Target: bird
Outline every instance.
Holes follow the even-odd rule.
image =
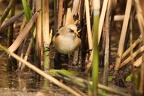
[[[75,51],[81,44],[81,39],[79,37],[76,25],[72,24],[68,24],[60,28],[56,34],[53,38],[53,43],[56,50],[60,53],[65,54],[69,54]]]

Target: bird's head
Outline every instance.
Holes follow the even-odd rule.
[[[69,24],[63,27],[62,28],[60,32],[62,32],[60,34],[69,36],[74,37],[78,35],[77,28],[74,24]]]

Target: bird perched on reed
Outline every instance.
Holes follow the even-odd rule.
[[[58,52],[65,54],[68,54],[73,52],[80,46],[81,42],[81,40],[78,36],[77,27],[73,24],[69,24],[65,26],[60,28],[58,31],[58,33],[54,36],[53,41],[54,46]]]

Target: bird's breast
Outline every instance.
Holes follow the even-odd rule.
[[[71,38],[60,36],[57,38],[54,39],[58,42],[54,42],[54,45],[58,52],[65,54],[68,54],[72,52],[77,49],[78,45],[77,41],[78,42],[77,40],[76,42],[74,38]]]

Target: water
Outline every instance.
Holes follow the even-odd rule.
[[[12,72],[10,73],[6,71],[6,67],[5,66],[1,66],[3,64],[0,64],[0,68],[1,68],[0,71],[0,96],[32,96],[33,93],[33,95],[35,94],[40,91],[41,91],[42,84],[41,81],[37,81],[35,80],[33,75],[32,72],[25,72],[21,74],[20,74],[17,72]],[[32,95],[27,95],[27,94],[31,94]]]
[[[46,80],[42,77],[40,77],[40,80],[37,80],[35,77],[35,73],[31,70],[28,68],[27,68],[28,70],[21,73],[17,71],[10,71],[12,72],[7,71],[7,54],[2,55],[4,56],[0,56],[0,96],[73,96],[70,93],[59,87],[54,84],[50,83],[50,85],[45,87],[44,83],[45,81]],[[2,50],[1,52],[0,50],[0,54],[3,54]]]

